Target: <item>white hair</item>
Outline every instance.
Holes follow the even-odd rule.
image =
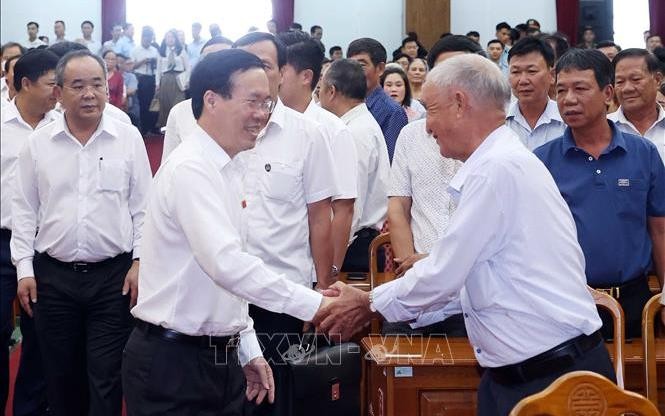
[[[511,92],[509,83],[497,65],[488,59],[476,54],[462,54],[447,59],[434,67],[427,76],[426,81],[440,88],[448,88],[455,86],[467,91],[471,97],[472,101],[484,108],[491,107],[504,110],[510,99]]]

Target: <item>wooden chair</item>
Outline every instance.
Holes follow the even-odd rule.
[[[559,378],[543,391],[522,399],[511,412],[509,416],[538,416],[581,415],[618,416],[627,413],[643,416],[659,416],[658,410],[651,402],[644,397],[636,393],[624,390],[616,385],[606,378],[596,373],[588,371],[576,371],[565,374]]]
[[[372,290],[376,287],[393,279],[395,274],[391,272],[379,273],[378,268],[378,255],[379,249],[387,244],[390,244],[390,234],[388,231],[387,233],[383,233],[374,238],[370,244],[369,249],[369,264],[370,290]],[[380,333],[381,328],[381,324],[378,319],[373,319],[371,323],[371,333],[377,334]]]
[[[646,397],[658,408],[657,373],[655,339],[655,322],[658,318],[658,313],[663,306],[660,304],[661,294],[656,294],[646,304],[643,310],[642,317],[642,331],[644,354],[644,363],[645,383]]]
[[[617,381],[617,385],[621,388],[624,388],[624,370],[625,366],[624,361],[625,333],[624,321],[625,321],[623,309],[617,300],[607,294],[588,287],[597,306],[609,312],[613,316],[614,339],[613,338],[614,350],[613,357]]]

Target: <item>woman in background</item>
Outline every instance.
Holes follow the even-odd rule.
[[[412,99],[410,86],[406,75],[402,69],[396,64],[391,63],[386,68],[380,79],[380,82],[386,94],[403,107],[407,115],[409,122],[424,117],[426,110],[419,101]]]
[[[428,71],[428,67],[426,61],[421,58],[415,58],[409,65],[407,72],[407,76],[410,84],[411,90],[412,98],[419,101],[421,94],[422,86],[425,80],[426,75]]]
[[[120,109],[125,110],[125,106],[126,100],[123,74],[118,70],[117,57],[113,50],[108,50],[103,53],[103,58],[106,64],[107,70],[107,77],[108,89],[109,103]]]
[[[183,88],[179,85],[178,76],[182,73],[189,70],[188,58],[183,46],[178,39],[176,29],[171,29],[166,33],[159,49],[160,55],[157,74],[156,78],[157,90],[156,94],[159,100],[159,115],[157,126],[161,128],[166,125],[167,118],[172,107],[185,99],[185,93]]]

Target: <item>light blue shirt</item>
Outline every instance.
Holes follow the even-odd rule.
[[[479,363],[484,367],[497,367],[521,362],[579,335],[594,333],[602,325],[593,299],[586,285],[583,254],[577,239],[574,220],[551,175],[535,155],[527,150],[508,127],[501,126],[489,135],[467,160],[450,182],[449,192],[457,204],[457,210],[427,258],[417,262],[403,277],[380,286],[373,290],[375,308],[389,321],[431,321],[433,315],[460,313],[460,308],[453,307],[458,296],[469,338]]]
[[[506,125],[512,129],[527,148],[532,151],[538,147],[552,140],[562,136],[565,130],[566,126],[559,113],[556,102],[552,100],[548,100],[548,104],[536,123],[536,127],[532,129],[522,114],[519,108],[519,101],[512,102],[508,110],[506,118]]]

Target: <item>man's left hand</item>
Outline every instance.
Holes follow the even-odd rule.
[[[262,357],[256,357],[243,367],[243,371],[247,380],[246,396],[249,401],[255,400],[256,405],[261,404],[267,395],[269,403],[274,403],[275,392],[273,375],[270,367],[266,360]]]
[[[127,273],[122,290],[122,295],[124,296],[130,293],[130,302],[129,306],[131,310],[136,304],[138,293],[138,283],[139,265],[139,261],[135,260]]]
[[[369,308],[369,294],[361,290],[352,287],[340,282],[335,282],[327,291],[338,290],[339,296],[332,298],[327,298],[330,300],[329,304],[318,312],[314,317],[312,322],[316,325],[318,330],[332,336],[340,336],[342,341],[348,340],[354,334],[369,324],[372,314]]]

